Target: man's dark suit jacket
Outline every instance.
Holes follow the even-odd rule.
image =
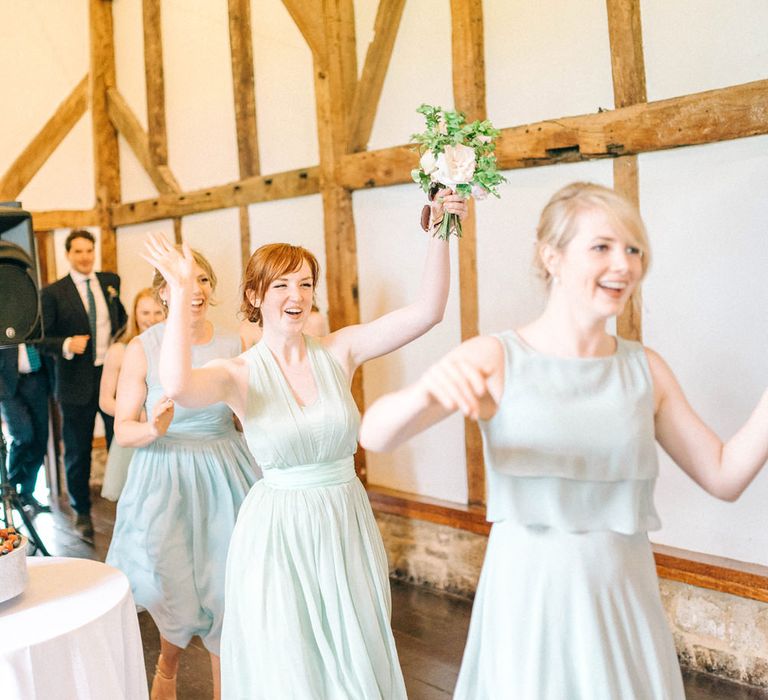
[[[43,289],[41,295],[44,333],[45,337],[39,347],[56,358],[55,396],[60,402],[84,406],[93,395],[95,379],[93,367],[92,339],[84,353],[67,360],[62,355],[62,344],[67,337],[91,334],[87,313],[72,277],[68,275]],[[126,325],[127,315],[119,297],[120,279],[116,274],[108,272],[96,272],[109,312],[112,338]]]

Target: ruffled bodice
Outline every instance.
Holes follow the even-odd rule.
[[[653,502],[653,491],[659,468],[654,438],[654,410],[652,377],[642,345],[619,338],[615,355],[595,358],[567,358],[550,356],[531,349],[513,330],[497,335],[505,354],[505,380],[503,397],[495,417],[480,424],[483,437],[488,493],[487,515],[490,521],[513,520],[521,524],[554,527],[570,531],[611,530],[627,534],[661,527]]]

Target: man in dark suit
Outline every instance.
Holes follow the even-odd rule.
[[[93,534],[89,481],[91,469],[91,452],[96,412],[100,412],[105,425],[107,447],[112,441],[113,418],[100,411],[98,405],[99,387],[104,359],[111,341],[126,323],[127,315],[119,297],[120,279],[115,273],[93,271],[95,259],[94,236],[86,230],[73,230],[66,239],[65,245],[71,273],[43,289],[41,297],[45,340],[42,346],[56,358],[56,375],[55,394],[61,408],[65,466],[70,503],[75,513],[75,528],[82,539],[92,542]]]
[[[11,439],[8,457],[8,477],[11,484],[16,487],[22,505],[33,517],[41,512],[50,512],[50,507],[39,502],[34,496],[35,483],[47,449],[48,433],[48,408],[49,382],[47,373],[39,353],[33,346],[22,344],[17,347],[0,348],[0,410]]]

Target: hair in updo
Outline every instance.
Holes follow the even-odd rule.
[[[217,277],[210,263],[201,252],[195,249],[190,249],[195,263],[208,275],[211,285],[212,291],[215,291],[217,284]],[[165,288],[167,284],[165,279],[159,271],[155,269],[151,286],[155,300],[166,308],[167,304],[162,298],[160,294],[161,290]],[[183,254],[182,246],[177,244],[173,247]],[[209,299],[209,305],[216,305],[214,299]]]
[[[273,281],[288,273],[298,271],[304,262],[309,265],[314,289],[317,285],[320,268],[316,257],[308,250],[300,246],[296,246],[285,243],[274,243],[259,247],[252,255],[247,264],[243,281],[241,311],[247,320],[262,325],[263,321],[260,308],[252,303],[251,298],[260,302],[264,297],[268,288]]]
[[[636,206],[614,190],[601,185],[585,182],[574,182],[560,189],[551,198],[542,211],[537,229],[537,238],[534,259],[534,267],[546,283],[550,283],[552,276],[545,266],[541,254],[544,247],[549,246],[559,251],[564,250],[579,231],[579,213],[594,209],[602,210],[624,233],[630,243],[641,251],[642,272],[644,277],[651,262],[650,247],[645,227]]]

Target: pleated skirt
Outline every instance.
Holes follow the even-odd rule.
[[[646,532],[627,535],[609,531],[571,533],[550,528],[525,527],[506,520],[493,525],[473,609],[468,639],[454,697],[460,700],[684,700],[683,684],[672,637],[662,607],[654,561]]]
[[[224,580],[227,550],[239,508],[256,477],[255,465],[241,434],[233,432],[224,436],[211,436],[199,439],[162,439],[135,451],[126,483],[119,501],[113,537],[106,561],[124,572],[129,579],[135,603],[149,611],[162,636],[179,647],[186,647],[192,636],[199,635],[209,652],[219,655],[224,608]]]
[[[363,486],[356,477],[343,484],[305,488],[275,488],[261,480],[252,490],[243,505],[232,539],[227,565],[225,622],[222,643],[222,694],[225,699],[370,700],[398,700],[407,697],[390,623],[391,603],[386,553]]]

